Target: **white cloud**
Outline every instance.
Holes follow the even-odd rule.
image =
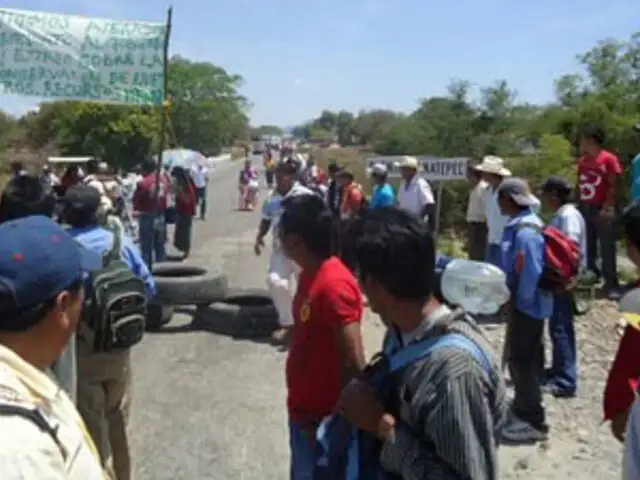
[[[295,78],[293,81],[294,86],[303,86],[305,83],[305,79],[303,78]]]
[[[31,111],[35,111],[39,108],[39,104],[42,100],[35,99],[10,95],[0,95],[0,110],[1,110],[11,115],[17,116],[21,116]]]

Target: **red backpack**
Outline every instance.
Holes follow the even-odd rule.
[[[543,271],[539,283],[539,288],[554,293],[561,293],[570,289],[573,285],[578,275],[581,261],[581,251],[578,243],[556,227],[550,225],[542,227],[532,223],[523,222],[518,225],[518,229],[525,227],[531,228],[541,233],[544,239],[544,262]]]

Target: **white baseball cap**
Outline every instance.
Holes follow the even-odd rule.
[[[388,169],[385,164],[379,163],[374,163],[368,170],[369,175],[378,175],[382,176],[387,174],[388,173]]]

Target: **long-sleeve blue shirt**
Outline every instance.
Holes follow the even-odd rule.
[[[122,260],[130,267],[134,274],[142,280],[145,284],[147,294],[151,299],[156,293],[156,287],[154,279],[148,268],[143,260],[139,250],[130,237],[123,233],[121,245],[122,251]],[[107,229],[97,226],[83,228],[70,228],[67,232],[86,248],[101,255],[105,254],[113,247],[113,233]]]
[[[532,317],[543,320],[550,317],[553,309],[553,296],[539,289],[538,285],[544,268],[544,238],[541,232],[533,228],[517,227],[522,222],[537,225],[542,228],[544,224],[540,218],[530,210],[525,210],[507,221],[504,231],[501,246],[501,266],[506,275],[507,283],[516,307],[520,311]]]

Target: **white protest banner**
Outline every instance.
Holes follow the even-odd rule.
[[[165,45],[166,25],[161,24],[89,18],[40,12],[0,9],[0,93],[61,99],[70,99],[125,104],[158,105],[165,100],[164,83]]]
[[[416,157],[422,168],[421,173],[423,177],[430,181],[438,181],[461,180],[466,178],[467,165],[468,159],[465,157],[445,157],[423,156],[421,157]],[[396,165],[402,160],[403,156],[378,156],[365,159],[367,169],[371,168],[374,164],[379,163],[383,164],[388,168],[390,178],[400,178],[400,173]]]

